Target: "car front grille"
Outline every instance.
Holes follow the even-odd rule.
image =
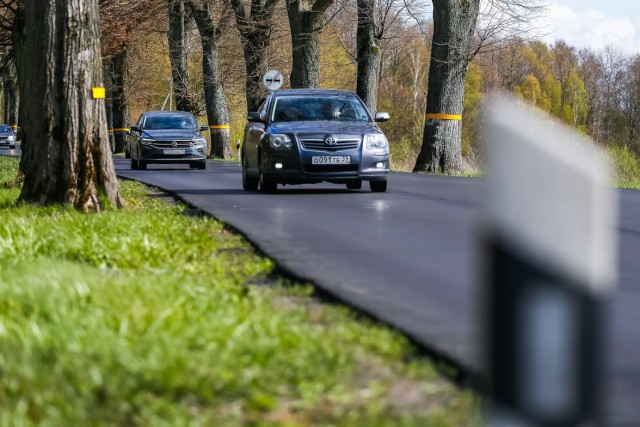
[[[314,173],[321,173],[344,172],[357,172],[359,168],[359,165],[355,164],[349,165],[304,165],[305,172]]]
[[[307,150],[322,151],[332,152],[344,150],[351,150],[359,148],[360,140],[358,139],[337,139],[335,145],[330,145],[326,144],[325,140],[321,139],[302,139],[301,142],[303,148]]]
[[[191,145],[191,140],[171,140],[167,141],[155,141],[152,145],[157,148],[183,148],[190,147]],[[178,145],[173,146],[173,142],[174,142]]]

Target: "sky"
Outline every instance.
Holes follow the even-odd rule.
[[[570,45],[579,48],[589,47],[595,50],[600,50],[608,46],[613,46],[628,54],[640,54],[640,0],[548,0],[549,7],[545,18],[542,19],[542,23],[551,34],[543,37],[546,42],[551,43],[558,39],[563,39]]]

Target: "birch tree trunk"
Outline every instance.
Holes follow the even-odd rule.
[[[213,15],[216,5],[210,0],[199,1],[191,0],[189,4],[201,37],[203,56],[203,79],[206,108],[211,137],[211,157],[227,159],[232,155],[229,124],[229,114],[219,68],[218,51],[221,35],[230,17],[224,11],[219,23],[215,22]]]
[[[319,38],[323,25],[323,20],[326,10],[330,7],[334,0],[317,0],[313,2],[305,0],[287,0],[287,7],[292,43],[292,69],[290,79],[290,88],[315,88],[318,84],[320,72],[320,42]]]
[[[357,32],[357,75],[356,92],[365,103],[371,112],[375,113],[377,109],[378,78],[380,73],[381,57],[379,27],[376,17],[376,10],[377,0],[357,0],[358,17]]]
[[[41,204],[69,204],[83,211],[99,211],[106,208],[121,206],[117,180],[108,140],[104,99],[93,99],[92,88],[102,85],[102,74],[98,9],[98,0],[24,0],[24,29],[21,35],[21,45],[16,53],[21,101],[25,112],[22,125],[27,142],[22,153],[25,178],[20,197],[21,202]]]
[[[461,143],[462,127],[461,115],[462,115],[466,74],[470,55],[469,50],[471,38],[475,28],[478,15],[480,0],[433,0],[433,23],[434,27],[429,74],[425,125],[423,135],[422,147],[413,170],[415,172],[439,172],[454,173],[463,171]]]

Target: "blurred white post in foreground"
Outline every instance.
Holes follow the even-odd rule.
[[[614,283],[616,202],[613,191],[608,188],[608,163],[598,149],[576,132],[511,98],[497,97],[488,103],[486,112],[488,169],[486,206],[482,234],[482,256],[485,260],[486,297],[483,308],[490,402],[486,422],[493,426],[587,426],[600,424],[601,371],[604,351],[603,344],[604,302]]]

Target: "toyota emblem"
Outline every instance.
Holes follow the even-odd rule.
[[[178,145],[177,141],[172,141],[171,144],[171,146],[175,148],[175,147],[179,146]]]
[[[332,137],[328,137],[327,139],[326,137],[325,143],[328,145],[333,146],[337,145],[338,142],[337,139],[336,139]]]

